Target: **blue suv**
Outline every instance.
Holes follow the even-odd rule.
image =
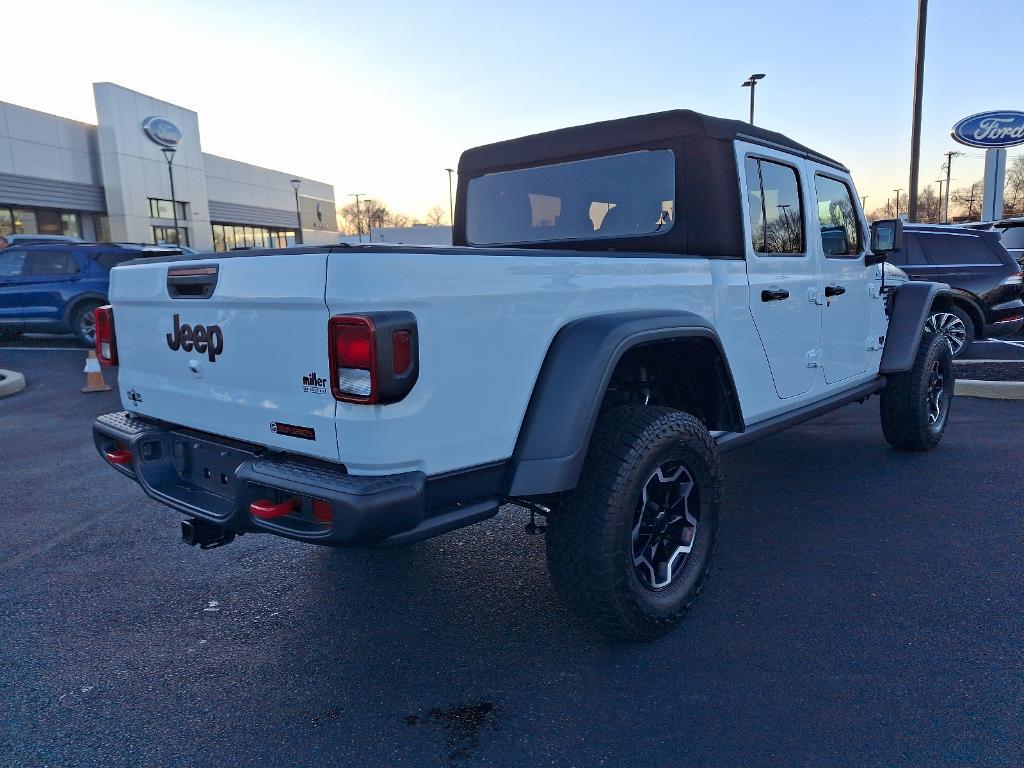
[[[93,344],[95,340],[93,309],[106,303],[110,269],[121,262],[150,255],[142,246],[122,246],[114,244],[46,244],[16,245],[0,250],[0,339],[15,338],[24,332],[72,333],[84,343]]]

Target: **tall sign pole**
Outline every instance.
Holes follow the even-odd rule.
[[[915,74],[910,173],[909,184],[909,195],[908,220],[915,223],[918,219],[918,193],[923,87],[927,17],[927,0],[919,0],[918,24],[917,29],[917,45],[915,63]]]

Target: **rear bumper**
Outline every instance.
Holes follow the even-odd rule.
[[[493,516],[501,500],[489,496],[471,503],[455,503],[451,509],[432,508],[427,502],[427,478],[421,471],[379,476],[350,476],[343,466],[286,454],[273,453],[257,447],[137,417],[121,411],[96,418],[93,430],[97,450],[112,467],[139,483],[147,495],[183,513],[215,524],[235,533],[266,532],[302,541],[333,545],[360,543],[399,545],[421,540]],[[295,513],[270,520],[253,517],[249,505],[261,498],[277,503],[290,499],[300,499]],[[332,514],[330,523],[315,522],[311,513],[312,499],[329,502]],[[109,455],[120,448],[130,450],[130,460],[116,464]]]
[[[986,324],[983,330],[982,337],[987,338],[1018,333],[1024,325],[1024,302],[1019,298],[1008,302],[991,307],[986,312]]]

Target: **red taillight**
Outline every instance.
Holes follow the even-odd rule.
[[[329,326],[330,344],[330,359],[333,394],[339,400],[363,403],[374,403],[377,398],[376,344],[374,323],[366,316],[339,316],[331,318]]]
[[[393,370],[394,374],[401,375],[407,373],[412,364],[411,347],[411,332],[402,330],[393,332],[392,337],[392,348]]]
[[[331,524],[333,521],[333,510],[331,504],[327,501],[322,499],[314,498],[312,501],[312,508],[314,520],[318,523],[325,524]]]
[[[116,366],[118,362],[114,322],[111,305],[106,305],[94,309],[94,317],[95,339],[97,356],[101,364],[107,366]]]

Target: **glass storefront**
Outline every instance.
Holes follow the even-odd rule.
[[[0,206],[0,235],[15,234],[33,234],[62,235],[82,237],[81,219],[82,215],[78,212],[44,209],[15,208]]]
[[[151,226],[153,244],[180,244],[186,246],[190,246],[189,232],[187,227],[179,227],[176,234],[173,226]]]
[[[285,248],[295,244],[295,232],[291,230],[260,226],[213,223],[212,228],[214,250],[219,252],[240,248],[250,247]]]

